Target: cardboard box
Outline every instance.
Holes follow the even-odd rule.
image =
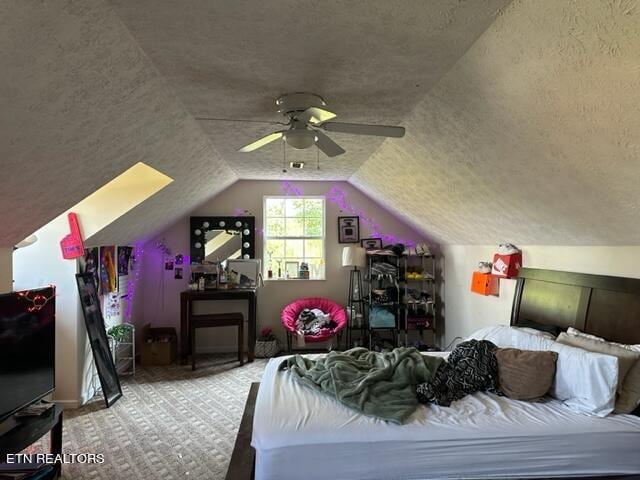
[[[471,291],[483,295],[493,295],[497,296],[499,293],[499,278],[491,274],[483,273],[475,271],[473,273],[471,285]]]
[[[498,277],[505,278],[512,278],[517,277],[522,264],[522,252],[518,252],[510,255],[495,254],[493,260],[492,274]]]
[[[171,327],[157,327],[153,328],[148,324],[143,327],[142,331],[141,362],[142,365],[169,365],[175,362],[177,349],[177,335],[175,329]]]

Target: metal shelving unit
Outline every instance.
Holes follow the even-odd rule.
[[[120,341],[111,336],[108,335],[111,352],[116,369],[119,375],[135,375],[135,357],[136,353],[135,348],[135,327],[130,324],[122,324],[127,327],[128,333],[126,339]]]
[[[403,345],[408,346],[410,342],[411,332],[416,332],[424,343],[424,332],[431,332],[433,336],[433,342],[437,344],[437,338],[439,318],[438,309],[438,284],[436,276],[436,257],[432,255],[410,255],[398,256],[391,254],[367,254],[367,271],[365,277],[368,283],[368,294],[363,306],[366,313],[366,324],[365,329],[368,333],[368,347],[373,348],[374,336],[378,333],[389,332],[391,336],[391,342],[393,346]],[[371,311],[373,307],[385,308],[395,316],[395,327],[372,327],[370,322],[371,316]],[[393,273],[389,276],[377,277],[372,271],[375,264],[383,262],[393,266]],[[396,294],[385,302],[376,301],[373,290],[380,289],[386,289],[394,286]],[[415,271],[416,277],[409,275]]]
[[[434,255],[413,255],[403,257],[403,266],[401,274],[401,281],[403,288],[403,314],[401,324],[401,329],[403,333],[403,345],[408,346],[410,331],[417,331],[422,341],[424,332],[429,331],[433,333],[435,342],[438,322],[438,310],[436,304],[438,296],[436,277],[436,260]],[[416,278],[412,278],[414,274],[409,270],[415,270]]]
[[[398,283],[400,279],[400,267],[401,257],[391,254],[367,254],[367,262],[368,268],[366,277],[368,281],[369,291],[368,290],[367,309],[368,343],[369,348],[373,347],[374,334],[379,334],[386,332],[391,334],[391,343],[394,347],[398,345],[398,336],[400,324],[401,308],[400,284]],[[371,324],[371,310],[376,307],[384,309],[393,314],[394,318],[394,327],[373,327]],[[394,287],[396,293],[385,302],[377,301],[373,290],[386,290],[390,287]],[[390,274],[380,276],[374,275],[373,271],[374,265],[384,263],[393,267]],[[382,341],[386,340],[381,338]]]

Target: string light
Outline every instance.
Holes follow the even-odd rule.
[[[133,310],[134,300],[135,295],[139,281],[142,267],[142,262],[144,250],[141,242],[134,244],[132,255],[131,268],[133,271],[133,278],[129,278],[127,281],[126,291],[122,298],[125,302],[124,307],[124,321],[127,323],[131,323],[131,318]]]
[[[400,243],[408,247],[415,246],[415,242],[411,240],[401,238],[395,235],[382,232],[382,227],[373,218],[368,216],[365,211],[356,207],[348,201],[346,193],[335,185],[333,185],[325,195],[328,201],[338,206],[341,211],[346,212],[359,217],[360,224],[368,228],[371,237],[377,238],[381,238],[384,244],[393,244]],[[303,192],[288,181],[282,182],[282,189],[285,194],[293,196],[302,196]]]
[[[31,294],[31,290],[21,292],[17,292],[17,296],[31,303],[31,306],[27,307],[27,311],[31,313],[33,312],[42,310],[46,306],[48,302],[56,296],[55,286],[50,284],[49,286],[53,291],[52,295],[48,297],[40,293],[36,293],[33,297],[28,296]]]

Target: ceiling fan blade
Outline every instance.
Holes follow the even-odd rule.
[[[327,131],[353,134],[366,135],[401,138],[405,133],[405,128],[396,126],[371,125],[333,122],[329,122],[321,125],[321,128]]]
[[[317,137],[316,146],[324,153],[329,157],[334,157],[345,153],[345,150],[336,143],[322,132],[316,130],[315,132]]]
[[[288,125],[284,122],[268,121],[264,121],[248,119],[233,119],[227,118],[205,117],[193,117],[199,121],[214,121],[229,122],[252,123],[256,123],[274,125]]]
[[[296,117],[300,121],[316,125],[323,123],[336,117],[336,114],[325,109],[317,107],[310,107]]]
[[[283,137],[283,131],[279,131],[267,135],[257,140],[238,149],[239,152],[245,153],[253,151]]]

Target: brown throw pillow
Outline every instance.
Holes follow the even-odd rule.
[[[551,387],[555,376],[557,356],[557,352],[547,351],[531,351],[512,348],[498,348],[495,353],[498,366],[498,384],[500,389],[507,397],[518,400],[536,401],[542,398]]]

